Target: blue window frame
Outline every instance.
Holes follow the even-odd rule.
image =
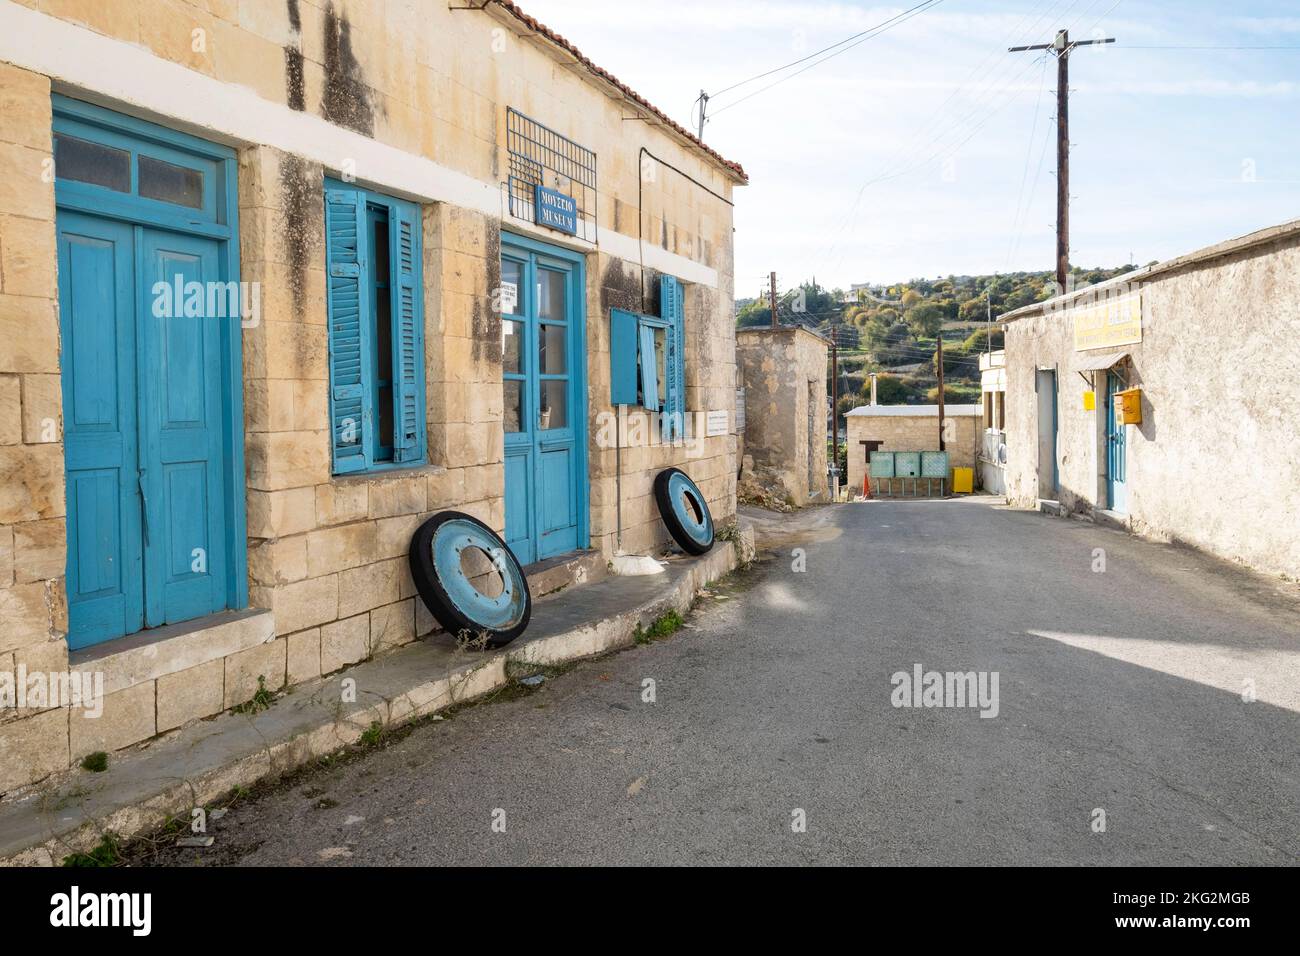
[[[635,404],[661,413],[661,430],[664,441],[672,441],[684,437],[685,400],[683,291],[680,281],[674,277],[665,275],[660,280],[660,315],[654,316],[612,310],[611,351],[611,395],[613,404]]]
[[[325,185],[325,213],[330,370],[330,410],[334,474],[343,474],[422,464],[426,459],[426,433],[420,232],[420,211],[417,205],[327,178]]]

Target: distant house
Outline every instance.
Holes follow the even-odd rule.
[[[846,414],[848,455],[848,486],[851,493],[861,493],[870,455],[874,451],[939,451],[941,434],[938,405],[864,405],[853,409]],[[976,459],[981,408],[976,404],[946,405],[944,411],[944,442],[951,467],[973,467]]]
[[[1005,350],[999,350],[980,354],[979,365],[981,376],[982,426],[977,458],[980,486],[993,494],[1005,494],[1005,481],[1004,474],[1007,452],[1005,441],[1006,430],[1006,391]]]

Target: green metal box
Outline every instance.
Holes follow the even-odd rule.
[[[895,456],[893,452],[884,452],[876,451],[870,455],[870,478],[892,478],[895,474]]]

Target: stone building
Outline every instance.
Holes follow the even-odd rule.
[[[980,487],[988,493],[1005,495],[1005,482],[1004,473],[1007,454],[1005,440],[1006,430],[1006,389],[1005,350],[996,350],[979,354],[981,378],[982,430],[977,456],[978,471],[977,476]]]
[[[869,456],[872,451],[939,451],[940,434],[937,405],[863,405],[846,412],[849,494],[862,494],[864,476],[868,473]],[[951,490],[951,467],[974,467],[981,428],[980,405],[945,405],[944,449],[948,452],[950,469],[948,490]]]
[[[1300,577],[1300,451],[1295,440],[1295,411],[1300,401],[1300,220],[1268,228],[1006,314],[1006,492],[1009,503],[1088,515],[1161,540],[1181,542],[1266,571]]]
[[[736,359],[745,396],[744,465],[741,482],[798,507],[830,499],[828,468],[828,340],[800,326],[743,328],[736,332]]]
[[[0,793],[233,706],[411,641],[435,627],[415,595],[405,556],[412,532],[429,514],[454,507],[498,528],[524,563],[612,552],[617,529],[609,314],[616,306],[661,321],[654,357],[640,364],[642,392],[662,391],[687,421],[666,440],[656,427],[621,436],[622,537],[628,550],[655,549],[669,540],[652,500],[654,474],[673,464],[691,473],[722,525],[735,513],[735,434],[692,426],[696,417],[734,415],[732,192],[746,176],[564,40],[507,2],[453,5],[402,0],[66,0],[2,0],[0,17],[0,674],[95,674],[103,679],[102,715],[30,698],[0,708]]]

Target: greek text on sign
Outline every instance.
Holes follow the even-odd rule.
[[[709,437],[728,434],[728,425],[729,417],[726,409],[720,410],[708,411],[706,421],[706,436]]]
[[[1140,293],[1133,292],[1121,295],[1102,296],[1098,302],[1069,310],[1073,320],[1075,349],[1079,351],[1140,343],[1142,339],[1142,307]]]
[[[577,226],[576,201],[570,196],[537,184],[535,188],[535,220],[538,224],[576,236]]]

